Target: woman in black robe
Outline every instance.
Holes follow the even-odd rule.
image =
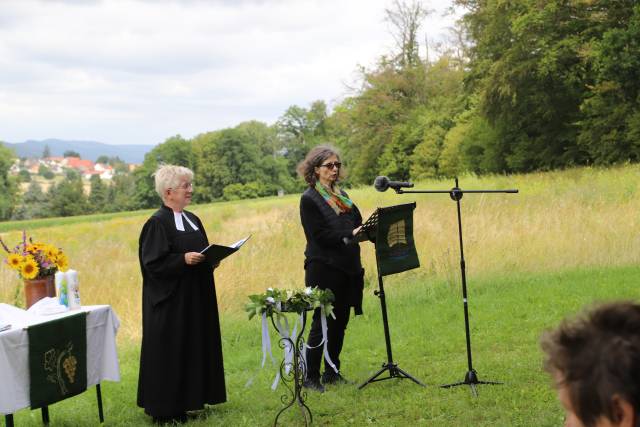
[[[320,378],[320,367],[323,355],[321,317],[320,309],[315,310],[307,344],[312,348],[307,351],[305,388],[323,392],[326,384],[346,383],[340,372],[341,363],[340,356],[352,306],[356,315],[362,314],[363,281],[364,271],[361,264],[359,244],[348,242],[359,230],[362,224],[362,217],[357,207],[337,185],[342,169],[338,153],[330,146],[317,146],[311,150],[298,167],[298,172],[305,180],[309,187],[302,195],[300,203],[301,220],[307,242],[305,250],[305,282],[307,286],[331,289],[335,297],[333,305],[335,318],[327,317],[327,350],[336,370],[325,360],[324,372]]]
[[[225,403],[226,396],[219,321],[212,267],[199,252],[208,245],[207,236],[199,217],[183,209],[191,202],[193,172],[184,167],[164,165],[155,172],[156,189],[163,201],[162,207],[150,217],[143,227],[139,241],[139,257],[143,280],[142,303],[143,330],[137,403],[157,422],[187,421],[186,411],[203,409],[205,404]]]

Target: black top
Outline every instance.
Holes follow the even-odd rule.
[[[359,244],[345,244],[343,238],[350,238],[354,229],[362,224],[362,216],[354,203],[351,211],[338,215],[314,188],[308,188],[302,195],[300,203],[300,215],[307,242],[305,252],[305,265],[310,262],[318,261],[341,270],[352,275],[361,274],[362,269]],[[346,196],[345,192],[341,193]]]
[[[226,401],[226,396],[218,313],[212,267],[206,263],[187,265],[184,259],[185,252],[200,251],[209,244],[202,224],[198,217],[188,211],[184,213],[200,230],[195,230],[184,220],[185,231],[176,230],[173,210],[163,205],[144,225],[139,240],[139,258],[143,280],[142,299],[143,330],[137,404],[145,409],[146,413],[156,417],[177,415],[184,411],[202,409],[205,404],[213,404]]]

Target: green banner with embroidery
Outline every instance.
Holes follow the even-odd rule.
[[[413,212],[416,206],[415,202],[378,209],[378,224],[376,236],[376,257],[379,275],[382,276],[393,274],[416,268],[420,266],[415,246],[413,234]]]
[[[78,394],[86,390],[87,385],[86,336],[86,313],[82,312],[75,315],[28,327],[29,349],[30,386],[31,409],[39,408]]]

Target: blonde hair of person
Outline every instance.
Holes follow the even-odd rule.
[[[185,179],[192,182],[194,173],[188,168],[182,166],[170,165],[160,165],[153,175],[155,179],[155,190],[163,200],[164,198],[164,194],[167,189],[173,189],[178,188],[181,183]]]

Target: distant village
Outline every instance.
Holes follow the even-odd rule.
[[[9,171],[10,174],[15,176],[24,177],[28,174],[28,179],[21,179],[21,190],[24,191],[32,179],[38,177],[37,180],[42,187],[43,191],[47,191],[51,184],[55,181],[64,177],[69,170],[76,171],[85,183],[85,190],[88,190],[88,186],[89,182],[93,176],[98,176],[101,180],[110,181],[117,174],[116,169],[120,172],[130,173],[138,167],[138,164],[129,164],[122,162],[120,166],[116,168],[112,165],[105,162],[95,162],[75,156],[51,156],[40,158],[21,158],[15,159]]]

